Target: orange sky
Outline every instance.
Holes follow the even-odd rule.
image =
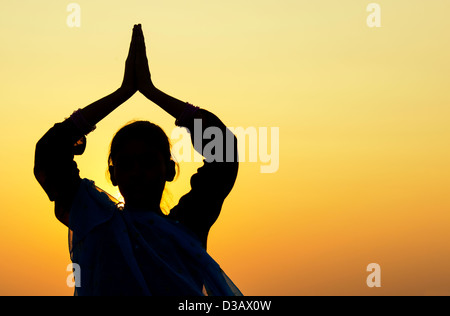
[[[279,170],[274,173],[260,173],[261,161],[241,163],[237,181],[223,208],[222,214],[210,233],[209,251],[245,295],[411,295],[450,294],[450,229],[450,169],[449,165],[450,115],[450,43],[446,31],[450,29],[450,2],[412,0],[380,1],[382,28],[369,28],[366,23],[368,1],[333,0],[183,1],[75,1],[81,6],[81,27],[70,28],[66,22],[68,1],[7,1],[0,2],[0,87],[1,192],[0,251],[0,295],[72,295],[73,289],[66,286],[68,255],[66,229],[54,218],[52,205],[33,176],[34,147],[37,141],[53,124],[66,118],[74,111],[114,91],[120,86],[133,24],[142,23],[146,38],[152,79],[161,90],[213,112],[231,127],[279,127]],[[136,95],[99,124],[96,131],[89,136],[86,153],[77,159],[82,176],[95,180],[97,185],[114,195],[118,192],[105,178],[108,145],[115,131],[131,119],[146,119],[161,125],[170,136],[174,126],[174,119],[140,95]],[[169,188],[173,196],[172,206],[189,190],[189,179],[200,163],[181,163],[181,176]],[[377,262],[381,268],[381,288],[368,288],[366,266]]]

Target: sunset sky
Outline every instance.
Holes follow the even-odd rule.
[[[1,214],[0,227],[0,295],[73,295],[73,289],[67,286],[69,255],[66,228],[55,219],[52,204],[33,176],[35,144],[52,125],[63,120],[73,112],[114,91],[120,86],[134,23],[142,23],[152,79],[158,88],[173,96],[211,111],[230,127],[279,129],[279,169],[273,173],[261,173],[262,160],[241,163],[237,180],[209,237],[208,251],[245,295],[450,295],[450,37],[450,1],[419,0],[375,1],[381,8],[381,27],[368,27],[366,7],[373,1],[353,0],[257,0],[75,1],[81,8],[81,27],[69,27],[67,6],[73,1],[1,0],[0,5],[0,176]],[[114,133],[131,119],[144,119],[159,124],[170,136],[175,127],[173,118],[141,95],[137,94],[99,124],[88,137],[85,155],[76,158],[82,177],[94,180],[98,186],[116,197],[119,193],[106,177],[108,148]],[[168,186],[172,196],[171,206],[190,189],[189,178],[202,164],[198,162],[182,162],[180,178]],[[369,288],[366,283],[370,262],[381,266],[381,288]]]

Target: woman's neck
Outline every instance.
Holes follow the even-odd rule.
[[[131,210],[129,211],[138,212],[151,212],[155,213],[159,215],[164,215],[164,214],[161,209],[159,203],[158,205],[154,204],[141,204],[135,203],[137,204],[129,203],[127,204],[125,201],[125,208]]]

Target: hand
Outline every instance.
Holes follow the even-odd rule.
[[[155,88],[151,80],[151,76],[148,64],[148,58],[147,60],[145,41],[141,25],[140,23],[139,25],[135,26],[136,30],[136,65],[137,89],[146,96],[149,97],[149,93]]]
[[[137,90],[136,70],[135,65],[136,60],[137,40],[137,27],[135,24],[133,31],[133,33],[128,56],[125,65],[125,69],[124,78],[120,90],[131,97]]]

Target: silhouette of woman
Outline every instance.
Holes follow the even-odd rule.
[[[172,181],[176,173],[176,165],[171,156],[168,138],[161,128],[147,121],[138,121],[125,126],[117,132],[113,139],[108,160],[110,176],[113,185],[118,186],[125,202],[125,207],[119,207],[118,201],[97,187],[92,180],[81,179],[73,155],[82,155],[86,145],[86,135],[95,129],[95,125],[138,91],[162,108],[176,119],[176,125],[188,128],[193,142],[197,133],[211,126],[218,127],[224,133],[231,133],[221,121],[212,113],[176,99],[157,89],[151,81],[142,29],[140,24],[134,27],[122,85],[118,90],[82,109],[75,111],[68,119],[54,125],[36,144],[34,175],[51,200],[55,202],[55,216],[69,228],[69,248],[72,261],[80,266],[79,286],[75,290],[75,295],[243,295],[206,251],[208,232],[219,215],[224,200],[232,189],[238,172],[237,141],[234,135],[233,162],[203,160],[204,164],[191,178],[191,189],[166,216],[161,210],[160,203],[166,181]],[[197,132],[193,127],[194,119],[201,119],[203,129]],[[225,158],[228,147],[224,146],[221,150]],[[194,148],[201,154],[203,148]]]

